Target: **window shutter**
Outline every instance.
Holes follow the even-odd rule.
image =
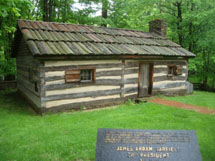
[[[80,70],[68,70],[66,71],[65,72],[65,82],[80,82]]]
[[[178,65],[176,67],[176,74],[178,75],[182,75],[183,70],[182,66]]]

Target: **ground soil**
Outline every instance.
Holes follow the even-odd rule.
[[[173,101],[161,99],[162,98],[157,98],[149,100],[150,102],[160,104],[174,107],[179,108],[190,110],[192,110],[200,113],[207,114],[215,114],[215,110],[209,109],[205,107],[192,105],[188,104],[181,103]]]

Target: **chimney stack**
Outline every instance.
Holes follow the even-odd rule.
[[[150,22],[149,23],[149,32],[151,32],[156,33],[156,34],[166,38],[167,26],[166,22],[164,21],[166,20],[161,19],[158,19],[154,20]]]

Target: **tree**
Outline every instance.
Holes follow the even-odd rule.
[[[16,29],[17,19],[20,18],[24,18],[28,17],[29,9],[32,7],[30,2],[26,0],[15,0],[17,1],[11,0],[3,1],[1,1],[0,6],[0,75],[3,75],[7,77],[9,75],[15,75],[16,71],[15,60],[10,57],[13,35]]]

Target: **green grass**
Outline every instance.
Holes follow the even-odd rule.
[[[205,108],[215,109],[215,93],[209,92],[197,91],[193,91],[195,92],[191,95],[184,96],[170,97],[162,97],[165,99],[179,102],[189,104],[200,106],[207,107]]]
[[[93,161],[95,158],[97,128],[140,129],[175,129],[196,130],[202,156],[204,161],[214,161],[215,157],[215,124],[215,116],[202,114],[191,111],[149,103],[145,103],[135,105],[131,103],[121,105],[113,109],[103,109],[96,111],[65,113],[46,115],[42,117],[34,114],[29,109],[29,105],[22,100],[16,92],[5,94],[0,94],[0,161],[74,161],[89,160]],[[198,92],[194,94],[202,94]]]

